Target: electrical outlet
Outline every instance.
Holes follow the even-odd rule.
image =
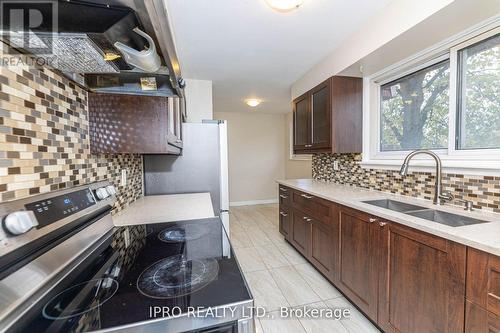
[[[336,160],[334,160],[333,164],[333,168],[336,172],[337,171],[339,170],[339,162]]]
[[[121,184],[122,186],[126,186],[127,182],[127,171],[126,169],[122,169],[121,172]]]
[[[125,248],[128,248],[130,245],[130,235],[129,230],[127,227],[124,231],[123,235]]]

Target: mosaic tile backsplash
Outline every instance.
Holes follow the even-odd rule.
[[[435,178],[434,173],[430,172],[412,172],[403,178],[396,170],[366,169],[357,164],[361,161],[361,154],[325,154],[313,154],[312,165],[313,178],[319,180],[377,190],[403,195],[428,199],[433,199]],[[452,193],[456,199],[463,199],[472,201],[475,208],[488,210],[500,213],[500,177],[484,176],[477,176],[443,173],[443,189]],[[332,166],[335,160],[339,161],[339,170],[335,171]]]
[[[0,66],[0,197],[2,202],[50,191],[107,179],[117,187],[118,197],[115,212],[137,199],[142,193],[142,156],[133,154],[125,155],[90,155],[90,149],[87,92],[76,84],[45,67],[31,67],[18,65],[9,67]],[[127,185],[121,184],[121,169],[127,169]]]

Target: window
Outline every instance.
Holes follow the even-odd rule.
[[[417,149],[430,149],[436,151],[441,157],[444,166],[450,172],[479,174],[500,175],[500,20],[484,23],[419,53],[369,77],[364,77],[364,120],[363,158],[361,165],[370,168],[387,166],[390,170],[400,165],[403,158],[411,151]],[[413,164],[426,168],[433,165],[431,160],[422,157]]]
[[[380,139],[380,151],[393,151],[417,149],[423,148],[432,149],[446,148],[448,137],[449,85],[449,59],[381,86],[381,103],[380,110],[381,114]]]
[[[457,103],[459,111],[457,126],[457,149],[475,149],[500,148],[500,35],[497,35],[458,51],[459,76],[458,97]]]

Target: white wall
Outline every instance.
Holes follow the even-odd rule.
[[[205,119],[213,119],[213,109],[212,86],[212,81],[206,80],[186,79],[186,85],[185,89],[186,101],[187,122],[200,122]]]
[[[247,203],[277,201],[277,190],[276,179],[285,179],[285,156],[284,152],[285,146],[285,123],[283,114],[263,114],[255,111],[247,112],[231,112],[215,113],[214,118],[228,121],[229,182],[230,201],[232,205]]]
[[[397,0],[392,2],[376,15],[369,20],[355,33],[349,37],[327,57],[312,68],[301,78],[292,85],[291,91],[292,99],[297,97],[329,77],[337,74],[398,36],[456,0]]]

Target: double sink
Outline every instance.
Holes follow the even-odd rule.
[[[381,199],[379,200],[374,200],[362,201],[364,203],[402,213],[434,222],[453,227],[457,227],[490,222],[451,213],[440,211],[419,206],[389,199]]]

